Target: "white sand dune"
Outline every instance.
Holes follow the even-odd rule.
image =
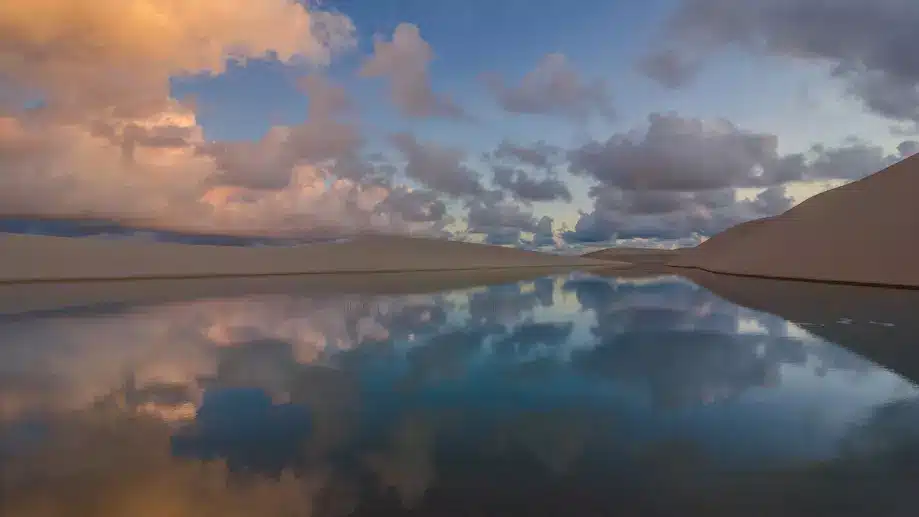
[[[567,256],[561,256],[488,245],[394,236],[364,236],[342,243],[326,243],[295,247],[262,247],[256,248],[136,242],[94,239],[5,234],[0,234],[0,282],[16,282],[241,276],[276,275],[482,270],[511,268],[608,267],[610,262]]]
[[[669,265],[698,268],[713,272],[776,278],[888,286],[919,287],[919,154],[863,179],[815,196],[779,216],[752,221],[726,230],[693,249],[683,250]]]

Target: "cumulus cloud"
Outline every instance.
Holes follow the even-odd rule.
[[[687,84],[694,76],[699,66],[698,62],[671,49],[668,49],[645,57],[638,64],[638,69],[650,78],[669,88],[678,88]]]
[[[484,202],[479,201],[470,203],[467,220],[467,232],[484,235],[486,243],[505,245],[522,245],[521,234],[524,232],[536,234],[541,242],[551,239],[552,231],[552,219],[548,217],[537,219],[532,212],[522,209],[519,205],[503,201],[488,200]]]
[[[560,200],[570,202],[572,199],[570,191],[564,182],[554,177],[539,179],[533,179],[524,170],[516,168],[498,165],[493,167],[495,185],[509,192],[515,198],[523,202],[532,202],[536,201],[547,202]]]
[[[818,179],[856,179],[878,171],[908,156],[913,144],[909,141],[902,143],[898,154],[886,154],[883,148],[857,140],[851,140],[839,147],[815,146],[807,153],[779,154],[777,135],[746,130],[724,119],[707,120],[681,117],[676,113],[660,114],[650,114],[646,130],[615,134],[604,142],[591,142],[568,152],[571,172],[591,177],[604,185],[630,190],[686,192],[730,188],[768,187],[792,181]],[[658,202],[664,202],[664,198],[657,194]]]
[[[915,141],[903,141],[898,147],[898,151],[903,158],[906,158],[919,153],[919,142]]]
[[[470,206],[468,218],[469,231],[477,233],[488,233],[489,229],[504,227],[512,227],[528,232],[532,232],[536,230],[538,223],[531,212],[526,211],[516,204],[503,202],[496,203],[475,203]]]
[[[805,2],[794,0],[682,0],[666,26],[665,44],[658,54],[647,58],[649,74],[675,87],[683,83],[677,77],[687,78],[701,62],[694,62],[694,56],[704,56],[733,45],[755,52],[830,64],[832,75],[847,82],[849,91],[877,114],[897,120],[919,122],[919,61],[914,50],[919,44],[919,34],[914,30],[919,23],[919,4],[901,0],[841,0],[830,2]]]
[[[909,156],[902,151],[909,151],[909,142],[901,142],[899,154],[887,154],[882,147],[858,140],[853,140],[843,147],[831,148],[824,145],[815,145],[810,152],[812,159],[805,173],[806,179],[834,179],[851,180],[858,179],[889,166]]]
[[[380,205],[380,209],[387,209],[400,215],[405,221],[414,222],[434,222],[442,220],[446,215],[446,205],[435,192],[418,190],[412,190],[402,187],[391,192],[384,202]]]
[[[554,221],[551,217],[543,216],[536,225],[531,245],[535,247],[554,246],[558,246],[560,243],[553,229]]]
[[[297,84],[308,97],[308,118],[314,120],[330,120],[336,115],[348,112],[353,106],[344,88],[330,81],[322,75],[316,74],[310,74],[300,79]]]
[[[227,0],[184,3],[167,0],[128,0],[121,2],[79,2],[72,0],[13,1],[0,4],[0,74],[5,103],[0,104],[0,208],[4,213],[95,217],[190,231],[292,235],[332,235],[363,231],[430,232],[441,234],[448,221],[441,204],[405,194],[392,183],[393,166],[362,157],[360,127],[339,117],[352,107],[344,90],[313,70],[298,82],[309,101],[304,123],[273,127],[257,141],[208,141],[197,121],[194,105],[170,98],[170,79],[181,76],[222,74],[228,62],[270,58],[289,64],[323,65],[355,44],[354,27],[346,16],[309,9],[295,0]]]
[[[302,81],[302,86],[309,97],[308,117],[305,122],[291,126],[274,126],[260,141],[215,142],[199,146],[199,152],[213,157],[221,173],[219,181],[226,184],[257,189],[279,189],[288,186],[293,168],[303,164],[319,164],[334,160],[347,161],[353,167],[357,167],[354,156],[363,142],[358,127],[353,124],[336,120],[333,116],[348,109],[349,102],[343,90],[320,76],[309,76]],[[352,179],[361,180],[356,171],[372,174],[369,170],[356,168],[346,172],[341,164],[334,170]]]
[[[405,172],[406,176],[435,191],[458,198],[483,194],[485,189],[481,182],[479,174],[464,164],[465,154],[462,150],[433,143],[420,141],[408,133],[399,133],[392,136],[391,143],[402,154],[406,161]]]
[[[497,147],[490,155],[489,157],[496,160],[504,160],[532,166],[540,169],[551,170],[562,162],[564,158],[564,151],[560,147],[549,144],[543,141],[539,141],[529,146],[516,144],[505,139]]]
[[[185,3],[168,0],[129,0],[118,2],[84,2],[76,0],[13,0],[0,5],[0,61],[4,78],[21,90],[41,99],[49,110],[74,117],[92,115],[105,110],[118,117],[131,118],[148,116],[162,109],[169,95],[169,77],[184,75],[223,73],[228,60],[243,61],[254,58],[272,57],[286,62],[301,60],[322,64],[328,63],[334,53],[354,46],[354,27],[347,17],[335,14],[310,12],[301,3],[289,0],[209,0]]]
[[[583,121],[594,115],[611,118],[614,113],[610,96],[606,84],[602,80],[586,83],[562,53],[552,53],[541,59],[535,69],[527,73],[516,86],[508,86],[500,76],[492,75],[486,76],[485,81],[486,85],[502,108],[510,113],[523,114],[554,115]]]
[[[574,230],[563,233],[565,240],[572,243],[598,243],[626,239],[683,239],[694,235],[707,236],[748,220],[779,214],[793,206],[785,185],[790,181],[855,180],[876,172],[908,156],[919,149],[914,141],[900,143],[897,153],[889,154],[881,147],[851,138],[838,147],[817,145],[805,153],[779,154],[777,136],[744,130],[725,120],[708,121],[682,118],[675,114],[652,114],[646,130],[614,135],[605,142],[592,142],[569,152],[571,171],[594,179],[598,183],[588,192],[593,201],[593,211],[582,213]],[[754,199],[737,199],[736,188],[762,188]]]
[[[564,150],[541,141],[528,146],[516,144],[504,139],[493,152],[485,154],[484,158],[492,164],[493,179],[495,185],[519,201],[526,203],[560,201],[570,202],[572,198],[570,191],[565,183],[557,177],[556,170],[564,158]],[[533,177],[538,174],[543,178]]]
[[[413,24],[403,23],[396,27],[391,42],[381,38],[375,39],[373,55],[366,60],[358,73],[365,77],[385,77],[389,82],[391,100],[403,115],[414,118],[433,117],[460,118],[464,116],[463,110],[450,99],[436,94],[432,90],[428,73],[428,67],[434,56],[431,46],[422,38],[419,28]]]
[[[649,116],[647,129],[644,133],[616,134],[604,142],[591,142],[569,153],[571,171],[576,174],[588,175],[605,184],[632,190],[639,189],[685,191],[731,187],[745,187],[762,186],[798,179],[803,171],[794,159],[783,159],[778,153],[778,138],[774,135],[746,131],[723,119],[709,120],[683,118],[676,114],[655,114]]]
[[[792,207],[792,200],[788,197],[784,187],[776,186],[765,190],[752,200],[737,201],[732,190],[714,193],[681,193],[677,195],[666,192],[652,194],[653,203],[660,203],[657,194],[663,194],[668,204],[664,207],[658,205],[652,210],[641,208],[649,201],[641,199],[648,193],[636,191],[595,192],[595,206],[592,212],[582,214],[573,230],[563,233],[564,241],[571,243],[607,243],[619,240],[649,239],[681,242],[685,240],[696,242],[699,236],[708,236],[748,220],[775,215]],[[620,198],[623,202],[617,205],[603,204],[601,200],[613,196]]]

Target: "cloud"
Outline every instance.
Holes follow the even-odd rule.
[[[363,175],[373,176],[376,171],[357,163],[356,154],[363,142],[358,127],[354,124],[338,121],[334,117],[350,109],[350,102],[344,90],[321,76],[313,74],[301,79],[299,84],[309,98],[308,117],[305,122],[290,126],[274,126],[258,141],[213,142],[198,146],[199,153],[213,157],[220,171],[218,181],[223,184],[256,189],[276,190],[288,186],[294,168],[300,165],[319,164],[331,161],[340,161],[333,170],[344,177],[358,181],[363,179]]]
[[[556,146],[547,143],[543,141],[539,141],[529,146],[516,144],[505,139],[498,146],[491,154],[485,157],[495,160],[510,161],[518,164],[527,165],[541,169],[551,170],[562,162],[564,158],[564,150]]]
[[[702,63],[693,61],[694,56],[706,56],[733,45],[755,53],[773,55],[828,64],[832,75],[847,82],[849,92],[859,98],[869,109],[882,116],[901,121],[919,121],[919,61],[914,50],[919,44],[919,34],[914,30],[919,23],[919,4],[897,0],[841,0],[830,2],[805,2],[793,0],[682,0],[666,26],[665,43],[656,56],[646,57],[646,62],[672,65],[681,61],[690,63],[681,74],[670,74],[661,70],[675,71],[676,66],[650,66],[649,73],[666,83],[678,75],[688,75]],[[671,85],[678,86],[681,82],[671,80]]]
[[[302,124],[293,126],[275,126],[259,141],[216,142],[199,146],[199,152],[214,158],[221,173],[218,179],[221,183],[255,189],[280,189],[288,186],[293,168],[302,164],[316,164],[345,157],[357,151],[362,142],[357,127],[330,120],[312,119]]]
[[[329,81],[325,76],[317,74],[310,74],[300,79],[297,84],[308,97],[308,118],[312,120],[330,120],[336,115],[348,112],[353,106],[344,88]]]
[[[300,3],[288,0],[209,0],[183,4],[167,0],[129,0],[117,2],[82,2],[74,0],[13,0],[0,5],[0,60],[3,75],[17,90],[41,99],[48,110],[60,116],[79,118],[106,112],[118,118],[146,117],[163,109],[169,96],[169,78],[174,76],[223,73],[227,61],[270,57],[286,62],[300,60],[326,65],[336,52],[354,47],[354,27],[347,17],[335,14],[310,12]]]
[[[591,193],[594,198],[594,211],[582,214],[573,231],[564,232],[562,236],[567,243],[606,243],[624,239],[653,239],[682,242],[685,238],[694,243],[699,239],[695,236],[708,236],[748,220],[775,215],[791,208],[793,202],[782,185],[764,190],[752,200],[736,200],[733,189],[699,192],[625,191],[612,187],[598,188]]]
[[[433,190],[457,198],[483,194],[485,189],[481,182],[479,174],[464,164],[465,153],[458,149],[439,145],[432,142],[421,142],[408,133],[399,133],[391,136],[391,143],[406,159],[405,173],[408,177]]]
[[[834,179],[851,180],[858,179],[889,166],[909,156],[902,153],[887,155],[882,147],[874,145],[861,141],[853,140],[847,146],[835,148],[828,148],[823,145],[816,145],[810,150],[813,157],[805,174],[806,179]],[[905,142],[900,145],[904,150],[909,151],[909,142]]]
[[[906,158],[919,153],[919,142],[915,141],[903,141],[898,147],[898,151],[903,158]]]
[[[494,184],[512,194],[515,198],[523,202],[539,202],[564,201],[570,202],[572,198],[570,191],[564,182],[556,178],[546,178],[539,180],[531,178],[524,170],[500,165],[492,168],[494,175]]]
[[[538,202],[565,201],[570,202],[572,197],[567,185],[556,176],[556,169],[564,159],[564,151],[560,148],[541,141],[528,146],[515,144],[504,139],[493,152],[484,154],[484,159],[492,163],[493,180],[496,186],[509,193],[516,199],[524,203]],[[543,174],[544,178],[538,179],[533,177],[534,173]]]
[[[303,236],[327,236],[358,231],[418,232],[431,225],[403,218],[395,202],[381,206],[392,189],[381,174],[375,177],[363,175],[379,174],[379,167],[351,153],[329,165],[320,161],[354,149],[352,145],[337,146],[332,128],[323,134],[319,125],[306,122],[316,139],[304,138],[299,128],[277,127],[259,142],[205,143],[191,113],[179,110],[168,121],[171,129],[181,120],[185,128],[186,145],[181,147],[135,145],[130,162],[125,161],[122,146],[81,126],[31,124],[12,118],[0,118],[0,206],[6,214],[20,214],[101,217],[158,227],[192,231]],[[136,126],[150,128],[148,134],[157,134],[157,125],[150,121],[137,121]],[[341,177],[349,170],[353,179]],[[299,135],[304,144],[294,144]]]
[[[803,169],[794,157],[784,158],[778,154],[778,138],[774,135],[745,131],[724,119],[708,120],[683,118],[676,114],[653,114],[648,117],[648,129],[643,133],[615,134],[604,142],[591,142],[568,153],[572,173],[590,176],[604,184],[630,190],[668,190],[677,191],[762,186],[800,179]]]
[[[485,235],[485,243],[505,245],[518,245],[525,244],[521,239],[521,233],[525,232],[535,234],[534,241],[530,242],[531,245],[546,245],[549,241],[553,240],[552,219],[547,216],[537,220],[531,212],[523,210],[519,205],[502,201],[487,200],[489,201],[470,203],[467,219],[467,232]]]
[[[391,192],[380,206],[381,209],[387,209],[401,216],[405,221],[414,222],[434,222],[442,220],[446,215],[446,205],[440,200],[435,192],[416,190],[409,190],[405,188],[400,188]]]
[[[469,232],[480,233],[487,233],[494,228],[514,228],[528,232],[533,232],[537,229],[538,221],[534,218],[532,213],[522,210],[520,206],[512,203],[500,202],[496,203],[475,203],[470,206],[468,217]]]
[[[193,210],[196,200],[207,191],[206,183],[215,172],[212,160],[197,155],[192,147],[144,146],[140,138],[125,137],[132,127],[140,127],[150,134],[157,134],[162,126],[184,128],[184,141],[192,143],[203,141],[202,133],[190,112],[175,104],[172,110],[146,120],[137,119],[128,124],[112,124],[108,126],[109,135],[100,135],[98,129],[80,125],[49,123],[28,118],[0,117],[0,206],[5,213],[72,214],[88,213],[103,214],[118,214],[130,217],[152,217],[173,205],[177,212]]]
[[[669,49],[644,57],[638,64],[638,69],[650,78],[669,88],[675,89],[684,86],[692,80],[700,64],[673,50]]]
[[[419,29],[415,24],[403,23],[396,27],[391,41],[379,38],[374,41],[374,53],[364,63],[359,72],[362,77],[385,77],[389,82],[391,100],[403,115],[414,118],[434,117],[457,118],[465,117],[463,110],[447,97],[439,96],[433,92],[428,74],[428,66],[435,57],[430,46],[422,37]]]
[[[793,181],[815,179],[856,179],[880,170],[905,157],[913,147],[910,141],[902,143],[899,154],[886,155],[883,148],[855,139],[849,139],[840,147],[814,146],[809,152],[783,155],[778,152],[779,142],[777,135],[741,129],[728,120],[684,118],[675,113],[649,115],[647,128],[614,135],[604,142],[593,141],[568,152],[570,172],[594,178],[602,185],[626,190],[686,192],[732,188],[767,187]],[[663,204],[665,198],[658,194],[656,199]]]
[[[725,120],[686,119],[674,114],[651,114],[647,130],[614,135],[605,142],[592,142],[569,152],[571,171],[598,181],[588,193],[594,202],[593,210],[582,214],[573,230],[562,233],[567,243],[610,243],[618,240],[655,239],[667,241],[699,240],[693,236],[708,236],[749,220],[776,215],[789,209],[793,204],[785,185],[793,181],[856,180],[883,169],[919,150],[919,144],[909,140],[899,144],[897,153],[887,154],[882,147],[851,138],[838,147],[815,145],[807,153],[778,154],[778,137],[744,130]],[[737,188],[762,188],[753,200],[737,200]]]
[[[594,115],[612,119],[614,113],[610,96],[605,83],[601,80],[585,83],[563,54],[553,53],[547,55],[540,60],[535,69],[527,73],[516,86],[507,86],[500,76],[490,75],[485,77],[485,83],[501,107],[508,112],[518,114],[529,114],[561,116],[578,121],[584,121]]]
[[[553,228],[554,222],[552,218],[544,215],[538,222],[534,232],[533,240],[531,242],[531,246],[538,247],[552,246],[556,247],[561,244],[555,233]]]
[[[313,70],[298,82],[309,100],[305,122],[271,128],[258,141],[208,141],[198,124],[193,104],[170,98],[170,79],[181,76],[222,74],[228,62],[270,58],[289,64],[326,65],[337,54],[355,46],[354,27],[346,16],[312,10],[293,0],[209,0],[184,4],[166,0],[129,0],[114,3],[42,0],[5,2],[0,8],[0,71],[6,91],[16,93],[0,106],[0,209],[3,213],[104,218],[145,226],[200,232],[316,236],[368,231],[443,233],[447,219],[437,203],[416,210],[430,210],[424,222],[403,196],[393,180],[393,166],[361,157],[361,129],[353,122],[339,120],[352,107],[343,89]],[[397,197],[384,204],[393,191]]]

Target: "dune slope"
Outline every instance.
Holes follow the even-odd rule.
[[[919,287],[919,160],[917,155],[863,179],[815,196],[779,216],[752,221],[728,229],[695,248],[682,251],[669,265],[698,268],[713,272],[791,279],[909,287]]]
[[[0,234],[0,282],[87,280],[274,275],[466,270],[529,267],[575,267],[608,266],[607,262],[477,244],[428,239],[388,236],[365,236],[343,243],[326,243],[297,247],[262,247],[256,248],[154,243],[6,234]]]

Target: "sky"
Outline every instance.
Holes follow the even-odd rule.
[[[824,190],[866,176],[919,151],[919,4],[908,0],[579,0],[328,0],[305,2],[290,0],[10,0],[0,4],[0,215],[101,218],[184,231],[307,237],[373,232],[402,233],[551,250],[617,245],[689,246],[732,225],[783,211]]]

